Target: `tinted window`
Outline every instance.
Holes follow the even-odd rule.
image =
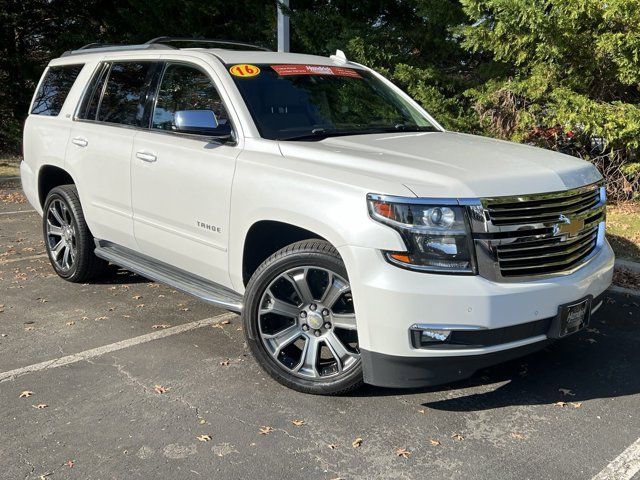
[[[106,86],[101,100],[96,118],[99,121],[134,126],[149,126],[144,124],[144,109],[149,88],[149,83],[153,74],[155,64],[151,62],[125,62],[121,63],[113,63],[109,72]]]
[[[177,64],[170,64],[166,68],[157,96],[152,125],[153,128],[171,131],[175,129],[174,124],[174,118],[175,112],[185,110],[208,110],[213,111],[217,118],[219,126],[220,134],[229,133],[231,129],[227,113],[220,97],[209,76],[198,68]]]
[[[68,65],[64,66],[50,67],[47,72],[44,79],[41,84],[33,104],[31,112],[33,114],[51,116],[57,116],[60,112],[70,90],[84,65]]]
[[[78,118],[83,119],[96,120],[97,113],[105,83],[107,79],[110,66],[110,64],[106,63],[100,65],[93,77],[87,89],[78,113]]]

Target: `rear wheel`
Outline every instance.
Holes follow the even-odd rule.
[[[71,282],[84,282],[97,277],[105,271],[107,263],[94,255],[95,246],[93,237],[85,221],[76,187],[72,185],[64,185],[53,188],[47,196],[43,211],[43,231],[47,253],[54,269],[60,277]]]
[[[255,357],[268,374],[284,385],[304,393],[334,395],[348,392],[362,385],[362,369],[358,347],[356,320],[350,286],[344,265],[337,251],[329,243],[319,240],[310,240],[295,243],[277,252],[266,260],[253,275],[248,285],[243,319],[249,345]]]

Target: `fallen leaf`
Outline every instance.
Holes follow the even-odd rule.
[[[556,402],[552,405],[559,407],[564,407],[568,404],[567,403],[563,401],[560,401]]]
[[[261,435],[267,435],[274,431],[274,430],[272,427],[268,426],[262,426],[261,428],[260,426],[259,433]]]
[[[155,324],[151,326],[153,327],[151,328],[156,329],[165,329],[171,327],[171,324]]]
[[[441,445],[441,442],[439,440],[433,439],[431,439],[429,440],[431,445],[436,446],[437,446]]]
[[[142,298],[142,295],[136,295],[132,296],[132,298],[138,300]]]
[[[35,394],[34,393],[33,391],[24,391],[20,393],[19,398],[27,398]]]
[[[455,434],[452,434],[451,438],[458,441],[463,441],[464,439],[464,438],[461,434],[457,433],[453,433]]]
[[[408,459],[411,454],[412,453],[404,448],[396,448],[395,452],[396,456],[401,457],[406,459],[407,457]]]
[[[162,394],[167,392],[168,390],[167,388],[161,385],[158,384],[154,386],[154,392],[158,394]]]
[[[66,322],[67,327],[68,326],[72,326],[75,325],[75,322],[73,321],[68,321],[70,322]]]
[[[202,419],[199,421],[199,424],[204,425],[202,424],[206,424],[206,420]]]
[[[420,409],[419,408],[418,413],[422,414],[426,414],[426,410],[424,409]]]
[[[525,435],[522,434],[518,432],[513,432],[510,434],[512,438],[519,440],[522,440],[526,438]]]
[[[352,443],[353,448],[358,448],[362,445],[363,441],[364,440],[360,437],[357,437]]]
[[[48,407],[48,405],[43,403],[39,403],[41,404],[33,405],[31,406],[34,408],[39,409],[43,409]]]
[[[581,408],[582,406],[582,402],[571,402],[571,405],[572,407],[578,409],[576,408]]]
[[[290,422],[295,426],[299,427],[305,425],[305,420],[295,419]]]
[[[575,396],[575,394],[571,391],[573,390],[563,388],[559,388],[559,392],[564,396]]]
[[[210,435],[204,434],[197,437],[196,437],[199,441],[203,442],[207,442],[211,440],[212,439]]]

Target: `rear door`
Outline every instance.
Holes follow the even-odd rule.
[[[145,108],[158,62],[150,61],[113,61],[100,64],[87,90],[77,113],[67,149],[67,166],[75,177],[86,218],[93,235],[97,238],[110,241],[133,249],[137,248],[133,232],[130,167],[134,136],[139,128],[148,127],[149,113]]]
[[[155,101],[150,130],[138,133],[134,140],[132,167],[132,187],[135,236],[141,251],[150,256],[225,286],[229,286],[227,241],[228,237],[230,198],[236,159],[241,150],[236,141],[219,141],[213,138],[216,132],[206,134],[178,133],[174,120],[177,111],[213,111],[218,121],[219,134],[227,134],[232,131],[231,121],[215,83],[204,64],[186,63],[182,61],[169,62],[164,65]]]

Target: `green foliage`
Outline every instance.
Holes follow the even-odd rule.
[[[640,0],[617,0],[605,2],[597,0],[461,0],[464,10],[473,23],[463,28],[463,45],[472,51],[485,53],[508,66],[506,74],[494,77],[491,82],[466,93],[474,103],[482,124],[490,133],[508,139],[532,141],[560,149],[564,148],[562,135],[558,135],[555,143],[548,144],[545,135],[539,134],[555,127],[562,133],[570,132],[574,139],[570,152],[588,156],[593,153],[592,137],[603,137],[608,150],[622,150],[632,157],[639,147],[640,127],[640,7]]]

